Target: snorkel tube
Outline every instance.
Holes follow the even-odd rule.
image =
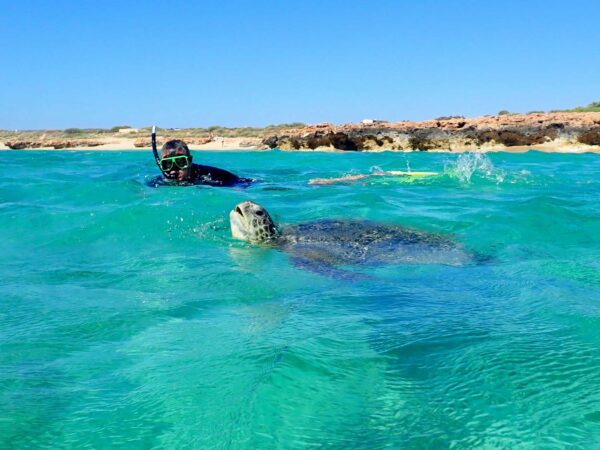
[[[152,148],[154,157],[157,164],[157,165],[161,171],[162,172],[164,173],[160,163],[160,159],[157,148],[156,139],[156,128],[154,125],[152,128]]]
[[[172,178],[163,168],[161,164],[161,159],[158,153],[156,141],[156,128],[154,125],[152,128],[151,142],[152,140],[152,149],[156,164],[163,175],[164,177],[169,178],[167,179]]]

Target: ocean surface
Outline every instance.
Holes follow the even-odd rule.
[[[196,162],[222,167],[258,181],[246,188],[152,186],[158,171],[149,152],[1,151],[0,160],[0,449],[50,448],[365,449],[600,449],[600,156],[537,153],[498,154],[213,152],[195,152]],[[456,266],[430,264],[358,266],[344,268],[365,276],[353,281],[298,268],[283,251],[231,240],[228,212],[243,199],[259,202],[283,225],[330,218],[366,219],[446,235],[470,250],[489,257],[485,262]],[[376,177],[352,183],[311,187],[309,179],[371,172],[381,170],[440,171],[440,176],[418,179]]]

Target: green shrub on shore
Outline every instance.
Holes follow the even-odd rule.
[[[449,120],[456,119],[465,119],[465,116],[456,115],[453,115],[449,116],[441,116],[434,119],[434,120],[439,121]]]
[[[299,122],[292,123],[270,124],[264,127],[227,127],[216,125],[204,128],[171,128],[155,127],[159,136],[166,136],[179,139],[216,137],[262,138],[279,133],[283,130],[304,128],[306,124]],[[0,130],[0,139],[7,140],[64,139],[90,139],[106,137],[108,135],[118,133],[118,129],[131,128],[127,125],[121,125],[110,128],[69,128],[62,130]],[[150,135],[152,126],[139,128],[138,136]]]
[[[173,132],[169,133],[175,137],[188,136],[210,136],[208,135],[224,137],[264,137],[268,135],[275,134],[282,129],[295,128],[302,128],[306,126],[304,123],[298,122],[287,123],[276,125],[268,125],[265,127],[233,127],[231,128],[218,125],[210,126],[206,128],[192,128],[177,130]]]
[[[131,126],[127,125],[116,125],[118,126],[113,126],[110,130],[110,132],[116,133],[119,132],[120,129],[128,129],[132,128]]]
[[[273,128],[277,129],[286,128],[302,128],[306,126],[306,124],[302,122],[292,122],[292,123],[272,124],[267,125],[265,128]]]
[[[600,112],[600,101],[596,101],[591,103],[586,106],[582,106],[574,108],[573,111],[578,112]]]
[[[582,106],[576,107],[572,109],[558,110],[554,110],[551,112],[600,112],[600,101],[596,101],[591,103],[586,106]]]
[[[574,108],[568,109],[560,109],[548,111],[552,113],[563,112],[600,112],[600,101],[596,101],[591,103],[586,106],[579,106]],[[513,115],[518,113],[511,112],[507,110],[502,110],[497,113],[498,116],[505,115]],[[543,114],[547,112],[545,111],[537,110],[533,110],[526,113],[527,114]]]

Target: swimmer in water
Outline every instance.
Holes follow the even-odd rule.
[[[227,187],[249,184],[253,180],[245,178],[241,178],[234,174],[224,169],[192,163],[193,158],[187,145],[182,140],[170,140],[163,145],[159,157],[156,145],[156,138],[155,129],[153,126],[152,135],[152,146],[154,155],[157,163],[164,177],[172,181],[182,184],[196,184]]]

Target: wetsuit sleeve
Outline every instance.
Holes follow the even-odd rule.
[[[226,170],[210,166],[194,164],[194,168],[193,175],[195,183],[215,185],[216,186],[229,186],[234,185],[242,181],[238,176]]]

